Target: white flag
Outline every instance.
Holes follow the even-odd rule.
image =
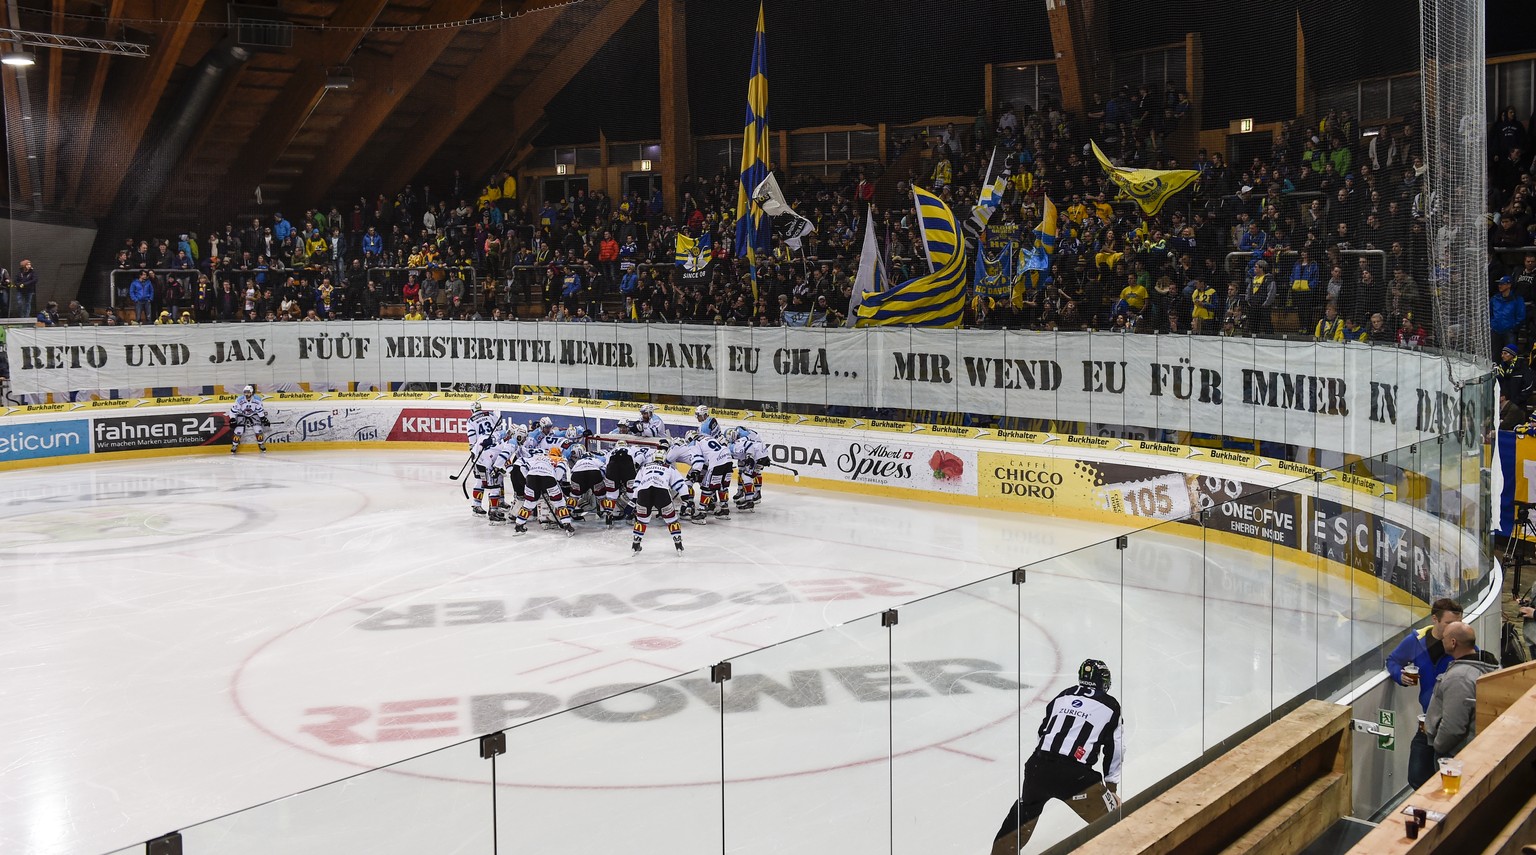
[[[771,171],[753,190],[753,200],[758,203],[766,214],[771,217],[787,216],[792,219],[784,232],[785,243],[793,250],[800,250],[802,238],[816,230],[813,222],[792,210]]]
[[[864,238],[849,305],[846,325],[853,328],[857,317],[856,310],[862,304],[864,296],[869,293],[876,293],[886,289],[888,284],[876,238],[872,206],[866,212]]]

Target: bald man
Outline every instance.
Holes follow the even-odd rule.
[[[1497,669],[1497,661],[1477,649],[1475,628],[1457,620],[1442,629],[1442,641],[1445,651],[1454,660],[1436,682],[1426,715],[1425,730],[1437,758],[1453,756],[1468,744],[1475,734],[1476,679]]]

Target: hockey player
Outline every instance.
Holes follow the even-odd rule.
[[[1125,750],[1123,721],[1119,702],[1109,694],[1111,674],[1104,662],[1089,658],[1079,665],[1078,684],[1059,693],[1050,703],[1038,730],[1038,745],[1025,765],[1021,796],[1012,807],[995,838],[991,855],[1016,855],[1029,840],[1046,803],[1053,798],[1063,801],[1085,821],[1092,822],[1120,808],[1118,789]],[[1102,763],[1103,774],[1093,766]]]
[[[571,512],[566,503],[561,484],[569,481],[569,469],[558,446],[552,446],[542,454],[530,452],[527,459],[522,504],[517,514],[515,528],[517,535],[526,533],[526,522],[534,515],[540,498],[548,498],[559,526],[569,536],[574,535],[575,531],[570,519]],[[534,441],[530,434],[529,442]]]
[[[746,427],[736,426],[727,430],[726,435],[736,467],[737,494],[734,501],[739,510],[751,510],[762,498],[763,468],[771,464],[768,448],[756,431]]]
[[[691,463],[694,455],[694,447],[698,439],[697,431],[691,431],[683,438],[675,442],[669,438],[662,438],[659,443],[659,449],[664,455],[665,461],[670,465]],[[700,516],[697,512],[692,493],[690,492],[685,495],[680,513],[684,519],[696,519]]]
[[[515,423],[511,430],[510,442],[513,449],[508,461],[507,473],[511,487],[506,504],[509,509],[518,504],[525,487],[526,466],[528,455],[526,444],[528,429],[523,425]]]
[[[640,456],[641,450],[630,446],[624,440],[619,440],[606,456],[604,472],[606,496],[602,501],[601,506],[606,522],[610,524],[619,513],[618,500],[621,496],[627,499],[639,467],[636,462],[644,459]]]
[[[488,522],[499,523],[506,521],[506,507],[509,503],[503,501],[504,487],[508,471],[517,453],[517,448],[508,429],[499,428],[477,460],[477,464],[484,467],[486,474],[486,494]]]
[[[633,421],[620,423],[623,431],[639,437],[654,438],[660,438],[668,435],[666,426],[660,416],[656,414],[654,405],[647,403],[641,406],[639,410],[639,417]]]
[[[660,514],[667,525],[677,551],[683,551],[681,528],[677,510],[674,506],[674,498],[686,494],[687,484],[674,466],[669,463],[665,452],[657,451],[650,462],[640,469],[635,478],[630,498],[636,509],[636,519],[633,529],[632,551],[639,553],[642,549],[642,541],[653,513]]]
[[[487,509],[482,505],[489,477],[489,472],[486,465],[488,451],[497,443],[495,433],[479,437],[472,433],[471,437],[478,440],[471,445],[471,487],[470,492],[472,512],[477,515],[487,515]]]
[[[255,394],[253,386],[246,385],[236,400],[232,403],[227,417],[232,436],[231,453],[236,453],[247,431],[253,432],[261,454],[267,451],[265,443],[265,429],[271,426],[261,397]]]
[[[609,486],[604,473],[608,455],[601,452],[590,452],[580,445],[574,445],[565,452],[570,465],[571,498],[577,502],[586,495],[592,495],[594,507],[604,519],[605,524],[612,525],[611,500],[608,496]],[[584,512],[577,506],[573,511],[573,516],[577,521],[584,519]]]
[[[701,404],[695,408],[695,416],[699,424],[698,431],[701,435],[719,440],[724,438],[723,430],[718,420],[710,414],[710,408]]]
[[[694,439],[688,479],[700,486],[700,510],[705,516],[712,512],[718,518],[728,518],[730,513],[729,490],[729,480],[733,464],[731,452],[723,442],[709,436],[700,436],[695,432],[690,432],[689,436]]]
[[[471,403],[470,415],[466,422],[466,438],[471,455],[476,453],[483,439],[490,437],[496,429],[493,415],[484,409],[479,401]]]
[[[524,445],[530,456],[541,454],[547,454],[549,448],[558,444],[561,438],[551,419],[547,416],[539,419],[528,432]]]

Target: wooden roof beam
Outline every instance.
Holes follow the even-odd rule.
[[[486,134],[467,151],[462,169],[467,176],[485,175],[506,152],[523,148],[542,123],[544,110],[549,103],[644,4],[644,0],[604,0],[602,9],[546,66],[533,82],[516,97],[510,111],[510,125],[506,134]]]
[[[204,0],[176,0],[167,18],[176,22],[151,48],[150,59],[136,61],[134,80],[122,90],[134,94],[114,117],[113,130],[101,140],[92,160],[92,175],[84,200],[89,211],[101,213],[111,210],[119,190],[130,169],[154,113],[204,7]]]
[[[372,26],[389,0],[361,0],[343,4],[327,25],[339,29],[328,29],[298,52],[302,59],[239,152],[222,182],[208,182],[203,189],[205,201],[217,188],[222,201],[209,213],[215,223],[229,218],[254,192],[286,150],[327,91],[324,87],[329,68],[347,62],[367,32],[361,29],[340,29]]]
[[[361,96],[344,122],[345,132],[337,135],[329,146],[312,160],[295,186],[305,200],[316,202],[323,199],[363,147],[459,33],[454,27],[417,33],[392,56],[366,55],[352,65],[355,85],[361,88]],[[423,15],[418,24],[448,23],[470,17],[479,7],[481,0],[439,0]]]
[[[61,193],[60,202],[62,207],[77,209],[81,203],[81,195],[86,184],[84,170],[92,143],[103,93],[112,59],[109,54],[94,54],[89,87],[86,94],[82,120],[77,129],[78,138],[71,150],[71,161],[67,168],[66,175],[70,183],[67,195]],[[116,23],[122,16],[125,0],[111,0],[107,10],[105,29],[109,34],[116,29]]]
[[[394,153],[394,164],[381,187],[394,188],[408,184],[466,119],[478,109],[496,88],[553,26],[563,13],[563,9],[546,9],[501,25],[496,36],[446,89],[439,100],[440,111],[434,111],[431,122],[412,138],[405,150]]]

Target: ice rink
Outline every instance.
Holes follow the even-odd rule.
[[[189,829],[189,825],[511,726],[494,789],[501,852],[880,852],[984,852],[1015,791],[1045,700],[1073,682],[1076,663],[1090,655],[1110,663],[1129,724],[1125,790],[1132,794],[1408,624],[1412,617],[1308,566],[1262,563],[1251,553],[1164,533],[1139,534],[1118,551],[1106,526],[771,485],[758,511],[684,528],[686,553],[673,552],[663,525],[652,529],[641,556],[629,553],[629,529],[588,520],[573,539],[537,527],[524,538],[470,515],[451,474],[463,458],[455,452],[297,452],[281,447],[267,455],[167,458],[0,473],[0,592],[0,853],[104,853],[182,828],[189,853],[491,852],[491,772],[474,742],[319,791]],[[1063,805],[1051,805],[1030,852],[1080,825]],[[707,666],[734,656],[734,673],[723,702]],[[891,630],[867,616],[910,601]],[[1016,586],[1008,572],[1064,552]],[[622,686],[679,678],[606,703]]]

